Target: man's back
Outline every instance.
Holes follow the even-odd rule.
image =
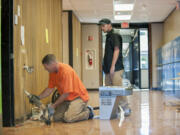
[[[60,94],[67,93],[69,93],[69,95],[66,100],[72,100],[78,97],[82,98],[83,101],[88,101],[89,98],[88,93],[85,87],[74,70],[73,68],[66,64],[60,63],[59,64],[59,69],[57,73],[50,73],[49,78],[49,86],[50,88],[57,87],[58,90]]]

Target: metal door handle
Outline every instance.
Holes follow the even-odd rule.
[[[30,66],[24,65],[23,69],[27,71],[28,73],[32,73],[34,71],[34,67],[32,66]]]

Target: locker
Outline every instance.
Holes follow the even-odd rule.
[[[160,90],[162,90],[162,73],[163,69],[162,71],[162,66],[158,66],[160,67],[157,67],[157,88]]]
[[[175,62],[179,62],[180,60],[180,36],[174,40],[173,43],[174,59],[173,61]]]
[[[174,70],[173,66],[174,68],[173,64],[165,64],[167,65],[163,65],[163,84],[162,82],[163,86],[163,90],[166,91],[173,91],[174,89],[174,81],[172,80],[174,77],[173,70]]]
[[[177,63],[174,63],[174,78],[180,77],[180,75],[177,74],[180,73],[180,62]],[[175,91],[178,90],[180,90],[180,80],[175,80],[174,82],[175,86],[174,87]]]

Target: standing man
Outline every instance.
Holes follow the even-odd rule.
[[[105,74],[105,85],[108,86],[122,86],[122,77],[124,70],[123,62],[122,49],[122,38],[119,34],[115,33],[113,27],[112,29],[111,21],[108,19],[103,19],[99,21],[99,25],[100,25],[103,32],[106,33],[107,33],[106,38],[105,49],[105,53],[103,61],[103,70]],[[131,111],[129,107],[128,108],[127,97],[123,96],[122,96],[120,98],[120,104],[122,108],[123,108],[125,112],[125,116],[131,115],[130,114]]]
[[[54,115],[53,116],[54,121],[75,122],[90,119],[92,119],[94,115],[92,109],[89,107],[87,107],[87,103],[89,99],[88,93],[86,89],[76,73],[69,65],[58,62],[57,63],[56,57],[52,54],[48,54],[43,58],[42,63],[44,67],[49,73],[49,82],[48,86],[39,96],[40,100],[48,96],[52,93],[56,87],[60,95],[60,97],[48,108],[50,115]]]

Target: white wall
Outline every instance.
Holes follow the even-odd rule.
[[[99,29],[98,25],[94,24],[82,24],[82,65],[83,65],[82,69],[83,73],[82,74],[82,78],[83,82],[86,87],[86,88],[90,89],[94,89],[99,88]],[[95,55],[93,57],[93,65],[92,70],[90,65],[90,68],[87,64],[87,50],[93,50],[94,53],[95,51]],[[93,40],[92,41],[88,41],[88,36],[92,36],[93,38]]]
[[[151,26],[152,46],[152,84],[153,86],[151,87],[156,88],[157,86],[157,77],[156,64],[157,66],[156,60],[157,58],[156,53],[157,49],[161,47],[163,43],[163,23],[153,23]]]

